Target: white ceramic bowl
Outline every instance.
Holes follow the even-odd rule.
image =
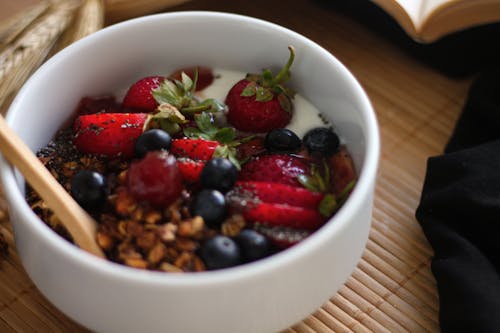
[[[201,64],[213,67],[255,72],[270,65],[281,66],[288,55],[287,45],[295,45],[297,55],[293,67],[292,86],[316,105],[335,125],[337,130],[346,141],[359,173],[359,179],[352,195],[332,220],[299,245],[271,257],[249,264],[225,270],[180,275],[137,270],[95,258],[63,240],[38,219],[25,202],[23,178],[1,159],[1,178],[9,204],[18,251],[27,272],[40,291],[59,309],[78,322],[93,330],[101,332],[271,332],[281,330],[303,319],[335,294],[354,269],[366,244],[371,220],[373,194],[379,155],[379,135],[375,116],[367,96],[350,72],[331,54],[310,40],[285,28],[249,17],[213,12],[179,12],[145,17],[114,25],[83,39],[54,56],[36,72],[21,90],[8,112],[7,121],[34,151],[44,146],[70,116],[81,96],[119,91],[142,76],[170,72],[178,67]]]

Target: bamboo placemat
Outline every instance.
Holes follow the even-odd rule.
[[[312,315],[288,329],[287,333],[328,332],[439,332],[438,315],[439,305],[435,282],[429,267],[432,252],[413,214],[419,201],[427,157],[440,153],[450,134],[463,104],[471,79],[455,80],[446,77],[417,62],[384,39],[367,31],[365,27],[335,12],[321,8],[314,1],[298,0],[284,4],[262,0],[251,1],[225,1],[195,0],[169,10],[216,10],[240,13],[266,19],[290,28],[309,37],[330,51],[349,68],[365,88],[376,110],[381,130],[382,154],[376,189],[374,212],[369,240],[361,260],[353,273],[339,292]],[[0,194],[0,231],[8,244],[7,254],[0,260],[0,332],[17,332],[40,331],[87,332],[56,309],[39,293],[24,271],[15,250],[11,225],[3,212],[5,207]],[[94,1],[94,6],[103,2],[91,0],[88,4]]]

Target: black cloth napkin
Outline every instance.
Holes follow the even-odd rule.
[[[443,332],[500,332],[500,69],[486,72],[479,76],[471,87],[463,112],[443,155],[429,158],[420,204],[415,215],[435,252],[431,267],[437,282],[440,301],[440,325]]]

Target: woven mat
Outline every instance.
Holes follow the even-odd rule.
[[[414,216],[420,195],[427,157],[440,153],[451,131],[462,106],[470,81],[449,79],[416,62],[379,36],[374,35],[358,24],[334,12],[325,10],[306,0],[296,0],[285,8],[277,2],[257,1],[222,1],[196,0],[174,8],[175,10],[202,9],[236,12],[266,19],[290,28],[313,39],[338,57],[353,73],[365,88],[376,110],[381,129],[382,155],[375,197],[375,205],[370,237],[363,255],[356,269],[338,293],[312,315],[285,332],[438,332],[438,301],[435,282],[429,267],[432,252]],[[39,293],[24,271],[16,253],[9,217],[0,215],[0,230],[9,245],[8,254],[0,258],[0,332],[56,331],[71,332],[87,332],[56,309]],[[3,204],[0,194],[0,212]]]

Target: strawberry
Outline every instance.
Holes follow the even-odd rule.
[[[205,161],[197,161],[187,158],[177,158],[177,165],[182,176],[185,181],[189,183],[196,183],[199,181],[201,172],[205,165]]]
[[[241,208],[241,213],[245,220],[251,223],[261,223],[265,225],[278,226],[282,226],[301,229],[309,229],[313,230],[319,228],[327,219],[322,215],[317,210],[283,204],[260,202],[248,202],[247,205]]]
[[[97,97],[83,97],[77,106],[76,111],[77,115],[93,114],[100,113],[119,113],[123,112],[120,103],[117,102],[114,96],[101,96]]]
[[[214,80],[214,76],[213,72],[210,68],[201,66],[195,66],[193,67],[188,67],[179,69],[169,75],[169,79],[174,80],[182,80],[182,74],[183,72],[187,75],[194,81],[196,77],[196,86],[195,91],[200,91],[212,84]]]
[[[309,236],[313,232],[310,230],[299,229],[277,226],[272,226],[257,224],[255,224],[254,227],[257,231],[264,235],[278,248],[283,249],[288,248],[298,243]]]
[[[310,191],[304,188],[290,186],[283,184],[267,182],[245,181],[247,182],[239,181],[235,185],[231,193],[231,196],[241,197],[247,200],[255,199],[264,202],[271,203],[286,204],[311,209],[317,209],[324,196],[322,193]]]
[[[284,154],[270,154],[253,157],[245,164],[243,166],[240,173],[239,179],[243,181],[252,181],[273,182],[298,187],[303,186],[298,182],[298,177],[304,174],[308,174],[310,169],[309,164],[305,162],[305,160],[297,156]]]
[[[84,153],[101,154],[109,156],[118,156],[129,157],[133,156],[135,140],[142,134],[144,125],[147,119],[148,115],[144,113],[101,113],[103,114],[82,115],[77,117],[73,125],[74,135],[74,143],[78,150]]]
[[[242,142],[237,148],[237,159],[244,161],[249,159],[252,157],[266,152],[266,149],[264,145],[264,140],[261,136],[257,136],[245,142]]]
[[[339,151],[331,157],[329,158],[328,163],[332,171],[332,187],[333,193],[339,196],[344,193],[346,189],[349,190],[349,184],[352,184],[356,178],[356,174],[353,161],[351,157],[345,148],[346,147],[341,147]]]
[[[158,104],[153,95],[151,90],[159,88],[161,84],[166,78],[162,76],[150,76],[141,79],[133,84],[129,89],[126,94],[124,98],[122,103],[124,107],[141,109],[147,112],[152,112],[157,108]]]
[[[170,150],[175,156],[182,157],[187,157],[193,160],[198,161],[206,161],[212,158],[216,149],[220,144],[216,141],[201,139],[182,138],[180,139],[174,139],[171,146]]]
[[[248,74],[245,79],[241,80],[234,85],[227,94],[225,102],[228,108],[227,119],[234,127],[242,131],[263,133],[273,129],[285,127],[290,121],[292,116],[292,105],[293,92],[282,85],[291,77],[289,70],[295,56],[295,52],[293,47],[289,45],[290,55],[289,60],[283,69],[274,78],[271,71],[266,68],[261,75],[255,74]]]

